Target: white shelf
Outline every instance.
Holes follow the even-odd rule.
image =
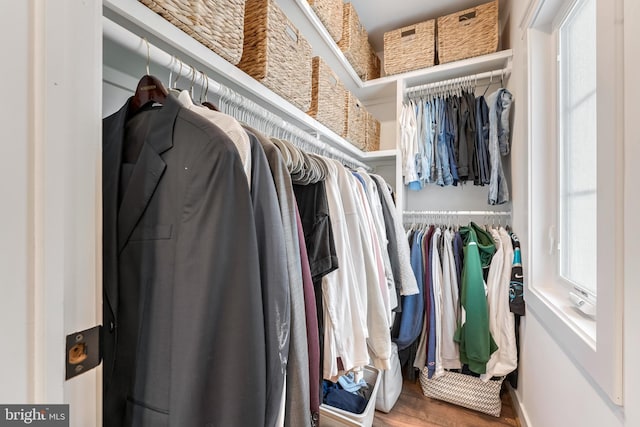
[[[306,0],[278,0],[278,3],[295,25],[303,34],[311,44],[315,55],[321,56],[329,65],[348,89],[366,105],[368,101],[382,98],[395,102],[396,81],[403,81],[407,87],[489,71],[494,69],[505,68],[513,56],[510,49],[486,55],[395,75],[383,77],[367,81],[362,81],[317,16]]]
[[[203,71],[211,78],[232,90],[250,99],[299,128],[310,133],[319,135],[321,140],[361,161],[365,161],[367,154],[357,148],[335,133],[230,63],[188,35],[136,0],[103,0],[103,16],[141,37],[145,37],[156,46]]]
[[[302,33],[312,46],[314,55],[320,56],[338,76],[347,89],[366,105],[370,102],[385,99],[391,103],[395,102],[396,79],[377,79],[369,81],[362,81],[315,13],[309,4],[307,0],[278,0],[278,4],[293,23]]]
[[[363,87],[362,81],[344,55],[309,4],[307,0],[278,0],[278,4],[283,10],[287,16],[305,36],[315,50],[322,44],[332,55],[341,63],[342,72],[348,75],[349,79],[342,79],[344,84],[352,91]],[[319,55],[326,61],[330,61],[330,55]],[[296,12],[298,11],[302,12],[303,18]]]
[[[398,78],[402,79],[408,87],[461,77],[482,73],[497,69],[503,69],[508,67],[512,59],[513,54],[511,49],[501,51],[485,55],[431,67],[426,69],[413,71],[398,75]]]
[[[397,149],[366,153],[360,150],[326,127],[197,41],[136,0],[103,0],[103,13],[105,17],[149,41],[167,52],[205,72],[211,78],[273,112],[300,129],[319,136],[321,140],[361,161],[379,163],[396,161]],[[358,76],[311,8],[306,0],[278,0],[278,4],[311,44],[315,55],[321,56],[338,75],[348,89],[366,104],[383,101],[395,112],[399,89],[506,67],[512,59],[512,50],[506,50],[487,55],[363,82]]]
[[[382,150],[369,152],[365,152],[364,155],[365,161],[389,161],[394,160],[398,153],[398,149],[390,149],[386,150]]]

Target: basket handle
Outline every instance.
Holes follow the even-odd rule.
[[[475,10],[472,11],[459,16],[459,22],[462,22],[470,20],[476,18],[477,15]]]
[[[285,30],[286,33],[289,37],[293,43],[297,45],[299,41],[299,38],[298,33],[296,29],[289,25],[286,25]]]
[[[414,25],[413,27],[407,28],[402,30],[401,33],[401,38],[402,38],[414,35],[416,34],[416,28]]]

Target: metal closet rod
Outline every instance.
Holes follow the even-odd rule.
[[[142,56],[168,70],[179,74],[185,72],[185,77],[190,78],[193,84],[198,84],[206,91],[214,93],[224,98],[224,102],[242,105],[243,111],[249,111],[267,120],[270,124],[279,128],[302,140],[314,148],[317,153],[341,160],[348,165],[354,167],[360,167],[370,172],[372,168],[346,153],[320,142],[318,138],[287,122],[279,116],[207,76],[174,56],[155,46],[146,40],[109,19],[103,18],[103,35],[112,41]],[[295,145],[304,150],[293,137]]]
[[[448,79],[412,87],[406,89],[405,94],[410,95],[421,91],[443,87],[449,85],[459,84],[467,82],[474,83],[481,80],[500,78],[501,76],[507,79],[511,72],[511,67],[507,65],[507,67],[476,74],[463,76],[456,78]]]
[[[459,210],[426,210],[424,211],[404,211],[402,216],[432,216],[436,215],[447,216],[510,216],[512,212],[508,211],[481,211]]]

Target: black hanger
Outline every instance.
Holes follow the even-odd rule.
[[[149,71],[150,51],[149,53],[150,47],[148,41],[144,39],[147,44],[147,63],[146,68],[147,74],[142,77],[139,82],[130,103],[129,112],[129,117],[135,115],[142,107],[151,102],[162,104],[166,101],[168,95],[168,91],[157,77],[150,75]]]
[[[206,101],[202,103],[203,106],[209,108],[210,110],[219,111],[217,112],[221,111],[212,103],[208,101]]]
[[[135,92],[131,100],[129,111],[130,115],[134,115],[138,110],[149,102],[153,102],[163,104],[166,100],[168,94],[167,90],[162,83],[157,77],[147,74],[140,79]]]

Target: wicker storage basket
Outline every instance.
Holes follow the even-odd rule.
[[[366,72],[364,76],[364,80],[370,80],[379,78],[381,73],[381,66],[380,59],[375,52],[369,44],[369,50],[367,68]]]
[[[247,0],[245,12],[245,31],[243,55],[238,67],[293,104],[303,111],[308,111],[310,107],[311,95],[311,48],[309,44],[287,18],[274,0]]]
[[[486,383],[477,377],[450,371],[446,371],[443,376],[433,379],[428,379],[428,368],[424,367],[420,374],[420,381],[423,392],[425,396],[451,403],[488,414],[496,417],[500,416],[502,404],[500,396],[500,392],[504,376],[497,380],[490,380]]]
[[[360,22],[355,9],[351,3],[345,3],[343,6],[343,28],[342,37],[338,44],[340,48],[358,76],[362,77],[366,74],[369,59],[368,55],[369,51],[368,35],[366,30]]]
[[[235,65],[240,61],[243,49],[245,0],[139,0],[146,6],[216,53],[229,62]]]
[[[437,18],[437,42],[439,63],[445,63],[495,52],[498,47],[498,0],[495,0],[463,11]]]
[[[336,75],[324,61],[319,57],[313,57],[311,107],[308,114],[332,130],[339,135],[343,134],[345,123],[345,114],[346,90]]]
[[[372,114],[365,110],[366,114],[366,130],[364,151],[378,151],[380,148],[380,123]]]
[[[336,43],[339,42],[342,37],[343,25],[343,0],[308,0],[308,2],[328,32]]]
[[[355,146],[362,150],[365,148],[366,140],[366,110],[355,96],[346,90],[344,116],[345,120],[344,124],[344,128],[342,136]]]
[[[435,40],[434,36],[435,26],[435,20],[433,19],[384,33],[384,70],[387,75],[391,75],[409,71],[433,66],[435,62]]]

